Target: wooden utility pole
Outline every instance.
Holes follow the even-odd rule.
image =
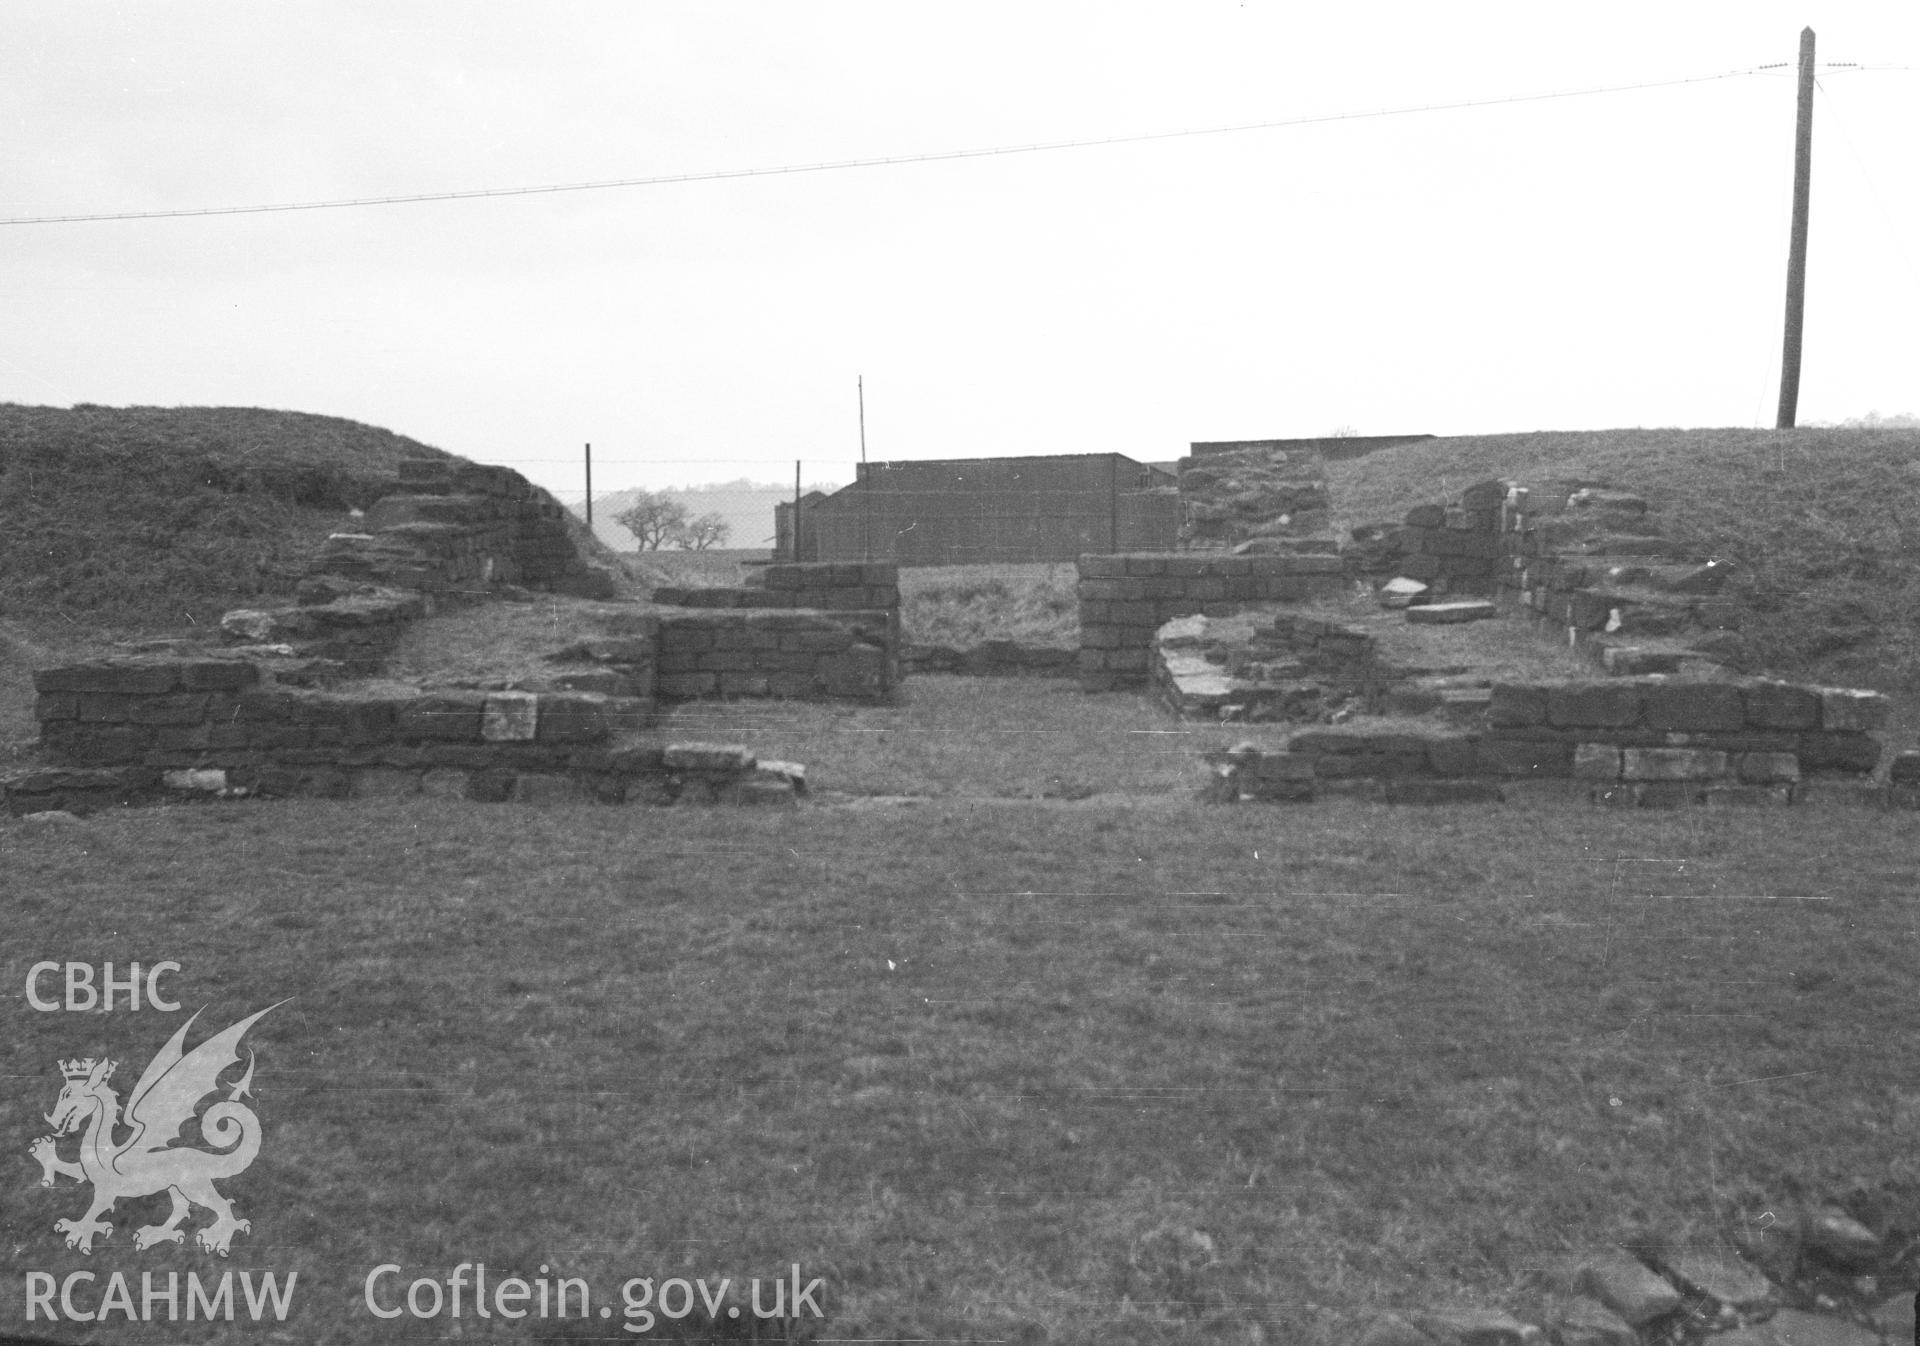
[[[794,503],[792,525],[792,560],[796,563],[801,562],[801,475],[802,465],[800,460],[796,460],[795,471]]]
[[[1801,364],[1810,195],[1815,35],[1810,27],[1802,30],[1799,47],[1797,120],[1795,147],[1795,172],[1782,367],[1776,429],[1790,429],[1795,427]]]
[[[585,519],[590,533],[593,527],[593,495],[591,445],[589,441],[585,446]]]

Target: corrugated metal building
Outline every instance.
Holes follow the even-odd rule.
[[[1173,550],[1180,525],[1176,475],[1115,453],[863,464],[855,483],[827,497],[801,500],[800,559],[825,561],[886,560],[909,566],[1071,561],[1082,553]],[[777,521],[782,559],[793,554],[792,504],[782,505]]]

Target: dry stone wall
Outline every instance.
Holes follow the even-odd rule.
[[[1725,643],[1718,635],[1738,629],[1743,613],[1719,594],[1733,567],[1662,536],[1645,499],[1592,480],[1488,481],[1470,487],[1451,502],[1416,506],[1397,527],[1371,526],[1356,530],[1350,553],[1359,572],[1379,580],[1391,576],[1425,585],[1425,592],[1399,595],[1398,601],[1422,604],[1447,595],[1484,595],[1514,602],[1565,634],[1571,644],[1586,649],[1610,673],[1629,675],[1675,672],[1691,657],[1719,661]]]
[[[442,458],[402,459],[397,490],[376,502],[365,514],[360,532],[338,534],[329,539],[315,567],[316,572],[398,588],[444,595],[509,584],[591,598],[613,598],[615,587],[610,573],[588,561],[578,549],[563,505],[511,469]]]
[[[758,569],[749,584],[724,587],[663,586],[654,590],[652,600],[663,605],[705,608],[805,608],[840,611],[882,611],[897,614],[900,603],[897,565],[891,562],[835,563],[801,563],[774,563]]]
[[[1550,781],[1564,794],[1606,804],[1646,807],[1785,804],[1825,799],[1920,806],[1920,753],[1896,762],[1902,774],[1890,789],[1874,779],[1884,749],[1874,733],[1885,725],[1887,701],[1879,692],[1757,681],[1735,684],[1623,679],[1588,683],[1496,684],[1483,729],[1459,734],[1338,728],[1296,734],[1278,750],[1245,743],[1214,759],[1215,797],[1225,800],[1306,801],[1329,795],[1355,795],[1392,802],[1492,801],[1503,797],[1502,783]]]
[[[1325,533],[1331,521],[1324,457],[1316,448],[1296,442],[1257,440],[1195,443],[1177,468],[1181,512],[1180,541],[1184,548],[1200,549],[1227,547],[1258,537],[1310,537]]]
[[[761,569],[749,585],[697,588],[668,586],[654,590],[654,602],[689,611],[663,611],[659,617],[659,693],[667,698],[760,696],[888,701],[901,677],[898,567],[893,563],[800,563],[773,564]]]
[[[771,697],[886,702],[892,699],[898,679],[897,655],[891,620],[886,612],[829,611],[795,608],[733,609],[662,611],[657,618],[657,694],[664,699],[715,697]]]
[[[1149,681],[1155,632],[1169,620],[1194,614],[1227,615],[1251,604],[1304,601],[1338,593],[1345,582],[1339,556],[1319,553],[1287,554],[1174,554],[1083,555],[1078,562],[1080,648],[1077,667],[1083,690],[1100,691],[1145,685]]]
[[[317,684],[373,675],[408,625],[446,602],[481,597],[504,586],[518,586],[593,598],[614,598],[618,588],[610,572],[581,555],[557,501],[510,469],[442,458],[410,458],[401,461],[399,489],[381,498],[365,513],[360,531],[329,536],[296,590],[296,607],[232,610],[220,622],[224,641],[240,650],[275,662],[281,676]]]
[[[276,686],[249,660],[110,659],[43,670],[34,675],[44,768],[13,774],[4,782],[7,806],[16,813],[173,797],[258,796],[362,797],[424,793],[486,801],[582,798],[610,802],[670,803],[683,798],[788,798],[804,781],[804,772],[787,764],[759,764],[742,748],[644,743],[634,737],[648,720],[648,700],[579,691],[540,693],[452,688],[423,691],[340,692]]]

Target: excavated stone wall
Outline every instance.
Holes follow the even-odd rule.
[[[1330,795],[1355,795],[1392,802],[1493,801],[1503,797],[1503,781],[1568,782],[1563,792],[1607,804],[1642,806],[1781,804],[1838,798],[1907,803],[1911,789],[1890,794],[1872,778],[1884,748],[1873,732],[1885,726],[1888,702],[1879,692],[1772,682],[1708,683],[1620,679],[1585,683],[1496,684],[1482,730],[1462,733],[1334,728],[1297,734],[1276,750],[1246,743],[1214,759],[1217,798],[1300,802]],[[1904,757],[1895,766],[1920,778]]]
[[[1342,563],[1338,555],[1307,553],[1226,555],[1165,554],[1089,555],[1079,558],[1079,677],[1083,690],[1100,691],[1145,685],[1149,680],[1155,631],[1171,619],[1196,614],[1225,616],[1250,604],[1303,601],[1339,593],[1344,583]]]
[[[683,797],[759,799],[790,796],[805,773],[784,764],[758,764],[744,749],[643,743],[634,736],[648,720],[648,700],[589,692],[544,693],[468,690],[341,692],[277,686],[247,659],[135,659],[90,662],[39,671],[35,676],[44,768],[13,774],[3,785],[9,811],[20,813],[173,797],[290,796],[357,797],[424,793],[486,801],[585,798],[609,802],[669,803]]]

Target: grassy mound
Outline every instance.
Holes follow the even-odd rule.
[[[1920,526],[1898,507],[1920,487],[1920,429],[1831,428],[1788,431],[1647,429],[1446,438],[1392,448],[1328,466],[1335,506],[1345,526],[1398,519],[1407,509],[1491,477],[1598,479],[1645,496],[1666,535],[1736,564],[1729,595],[1749,609],[1742,634],[1751,665],[1780,673],[1897,690],[1920,689]]]
[[[217,621],[223,610],[292,589],[315,545],[353,508],[369,505],[391,481],[401,456],[441,452],[387,431],[339,418],[260,409],[79,406],[69,409],[0,404],[0,513],[9,523],[0,534],[1,618],[30,627],[65,626],[124,631],[166,629]]]

